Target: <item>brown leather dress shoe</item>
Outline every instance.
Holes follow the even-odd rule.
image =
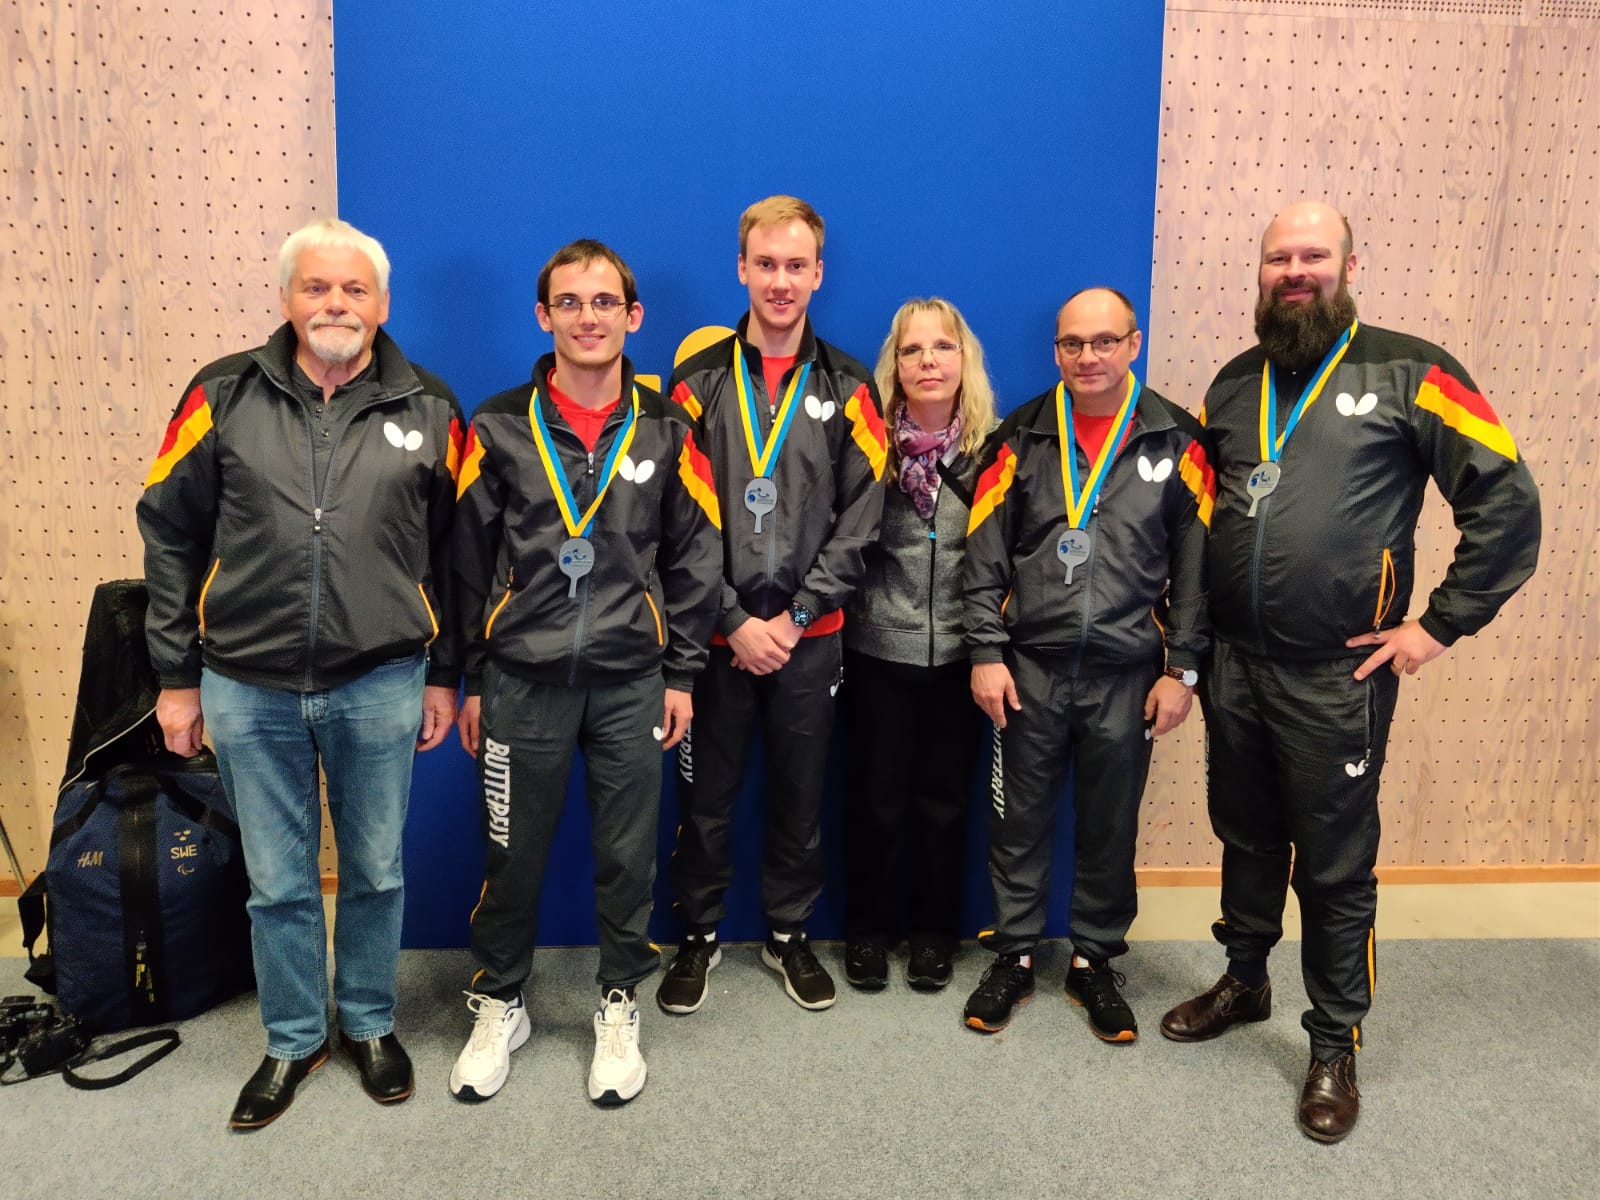
[[[286,1060],[267,1056],[243,1087],[229,1121],[230,1127],[237,1130],[251,1130],[261,1128],[278,1118],[291,1104],[298,1086],[309,1075],[327,1062],[330,1054],[325,1040],[311,1056],[295,1060]]]
[[[1175,1007],[1163,1017],[1160,1028],[1165,1037],[1182,1043],[1208,1040],[1219,1036],[1236,1023],[1264,1021],[1271,1016],[1271,987],[1270,980],[1257,989],[1251,989],[1225,972],[1208,991]]]
[[[1299,1128],[1307,1136],[1322,1143],[1334,1143],[1343,1139],[1355,1126],[1359,1113],[1359,1093],[1356,1081],[1355,1057],[1353,1053],[1347,1053],[1329,1063],[1312,1057],[1299,1104],[1298,1115]]]
[[[413,1068],[409,1057],[393,1033],[367,1040],[356,1041],[341,1033],[340,1038],[343,1050],[356,1062],[364,1091],[378,1103],[395,1103],[405,1100],[413,1094],[414,1084]]]

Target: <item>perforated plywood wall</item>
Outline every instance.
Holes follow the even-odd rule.
[[[84,618],[97,581],[142,575],[142,553],[133,516],[143,479],[180,392],[199,364],[260,341],[280,322],[275,279],[275,250],[289,230],[335,209],[331,9],[328,0],[299,4],[166,4],[120,0],[0,0],[6,99],[0,106],[0,281],[0,474],[5,496],[0,527],[0,813],[28,872],[41,868],[75,699]]]
[[[1351,216],[1361,268],[1354,290],[1364,319],[1441,343],[1465,364],[1513,432],[1543,491],[1545,534],[1539,572],[1488,628],[1404,682],[1382,790],[1383,864],[1592,864],[1600,859],[1600,728],[1593,711],[1600,689],[1600,506],[1592,486],[1600,445],[1600,361],[1594,324],[1600,286],[1600,5],[1541,0],[1174,1],[1168,4],[1148,375],[1166,393],[1196,410],[1217,367],[1251,342],[1258,240],[1273,212],[1299,197],[1327,198]],[[1144,865],[1185,866],[1220,861],[1205,812],[1199,731],[1190,727],[1160,750],[1145,811]],[[1419,536],[1417,608],[1446,568],[1455,540],[1448,510],[1431,491]]]

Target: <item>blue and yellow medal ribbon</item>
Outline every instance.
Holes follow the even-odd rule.
[[[639,395],[635,386],[624,426],[615,437],[601,473],[601,483],[588,509],[579,518],[577,503],[565,471],[550,441],[550,435],[541,410],[538,388],[534,388],[530,404],[530,423],[537,451],[570,537],[588,537],[593,520],[616,474],[622,455],[626,453],[636,430],[640,404]]]
[[[1135,375],[1129,371],[1125,396],[1106,439],[1100,450],[1080,491],[1077,477],[1075,432],[1065,383],[1058,383],[1055,396],[1060,436],[1060,454],[1062,479],[1070,528],[1082,529],[1109,474],[1109,467],[1131,424],[1141,387]]]
[[[1359,325],[1359,321],[1353,321],[1350,327],[1330,349],[1291,412],[1281,434],[1276,432],[1277,408],[1277,395],[1273,369],[1270,360],[1263,363],[1261,391],[1260,437],[1263,462],[1277,462],[1289,437],[1297,426],[1304,413],[1317,398],[1346,351]]]
[[[774,418],[771,436],[763,445],[755,403],[753,386],[740,343],[735,338],[734,347],[735,373],[743,428],[750,462],[755,478],[768,477],[789,431],[798,401],[809,373],[810,363],[806,363],[792,377],[781,405]]]

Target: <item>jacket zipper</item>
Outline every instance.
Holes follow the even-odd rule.
[[[1265,528],[1272,497],[1268,495],[1259,499],[1256,521],[1256,534],[1251,567],[1251,610],[1256,639],[1259,643],[1264,636],[1261,621],[1261,561],[1263,552]]]
[[[598,569],[598,563],[588,574],[578,580],[579,601],[580,607],[575,627],[569,669],[568,687],[575,686],[585,628],[590,589],[589,585],[594,569]],[[585,487],[586,495],[585,502],[591,502],[594,490],[594,451],[586,451]],[[593,520],[598,521],[598,512]]]
[[[1074,661],[1073,674],[1076,675],[1081,669],[1086,651],[1091,620],[1091,604],[1093,592],[1094,567],[1096,556],[1092,549],[1095,536],[1100,502],[1098,495],[1084,528],[1090,530],[1091,542],[1091,552],[1084,566],[1082,615],[1080,621],[1080,633]]]
[[[305,690],[316,690],[315,657],[320,610],[320,592],[324,543],[322,524],[323,509],[322,503],[334,475],[339,446],[354,417],[354,412],[339,425],[328,454],[327,470],[319,490],[315,475],[315,429],[310,414],[306,411],[305,418],[307,430],[313,500],[312,555],[311,585],[305,678]],[[385,393],[362,405],[362,409],[390,403],[421,392],[421,384],[413,388],[392,394]]]
[[[322,479],[322,488],[318,486],[315,464],[315,446],[316,430],[308,410],[305,419],[308,436],[308,463],[313,503],[313,523],[311,533],[311,571],[304,690],[309,691],[315,690],[315,651],[320,613],[320,590],[323,542],[321,501],[326,488],[327,478]],[[329,453],[328,474],[332,473],[333,453],[337,445],[337,438]]]
[[[930,527],[928,533],[929,558],[928,595],[928,650],[927,665],[931,667],[935,665],[935,619],[934,615],[937,541],[937,532],[935,527]],[[936,496],[936,520],[938,499]]]

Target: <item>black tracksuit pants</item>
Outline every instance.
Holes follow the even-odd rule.
[[[970,668],[965,660],[939,667],[909,666],[846,650],[845,681],[839,697],[847,735],[849,789],[844,815],[845,937],[893,944],[906,934],[914,947],[926,944],[952,951],[960,937],[966,823],[984,719],[970,692]]]
[[[1264,960],[1282,935],[1282,915],[1291,878],[1300,906],[1303,926],[1302,973],[1311,1007],[1301,1017],[1316,1057],[1330,1059],[1359,1047],[1360,1025],[1370,1006],[1375,977],[1376,862],[1379,845],[1379,780],[1398,692],[1398,679],[1386,666],[1359,683],[1351,675],[1366,654],[1318,662],[1290,662],[1247,655],[1219,640],[1202,695],[1208,738],[1208,803],[1213,829],[1223,845],[1221,919],[1212,927],[1215,938],[1239,961]]]
[[[733,874],[731,835],[734,809],[743,784],[747,756],[757,722],[761,724],[766,760],[765,802],[766,822],[762,874],[762,903],[768,928],[780,932],[799,931],[809,918],[823,883],[820,818],[829,744],[834,722],[834,694],[841,680],[841,637],[836,633],[801,639],[781,670],[761,677],[733,667],[730,647],[713,644],[709,664],[696,683],[694,720],[679,747],[680,829],[670,868],[681,914],[691,932],[711,933],[726,915],[724,896]]]
[[[1127,953],[1126,934],[1137,912],[1135,865],[1139,807],[1152,754],[1142,710],[1161,669],[1155,664],[1087,678],[1073,677],[1062,664],[1013,648],[1006,656],[1022,709],[1007,712],[1007,726],[998,736],[991,788],[990,869],[995,911],[994,932],[984,943],[999,953],[1030,953],[1044,932],[1057,804],[1070,764],[1076,772],[1072,811],[1075,840],[1075,868],[1070,911],[1070,935],[1075,948],[1097,962]]]
[[[545,865],[565,801],[567,778],[576,749],[582,747],[587,765],[587,798],[591,817],[599,948],[598,982],[603,989],[633,987],[657,969],[660,955],[649,940],[662,767],[660,743],[653,735],[663,716],[664,686],[660,673],[623,684],[590,688],[543,685],[508,674],[490,662],[483,675],[478,773],[487,851],[484,893],[471,918],[471,954],[479,969],[472,979],[472,990],[507,1000],[518,994],[531,971]]]

